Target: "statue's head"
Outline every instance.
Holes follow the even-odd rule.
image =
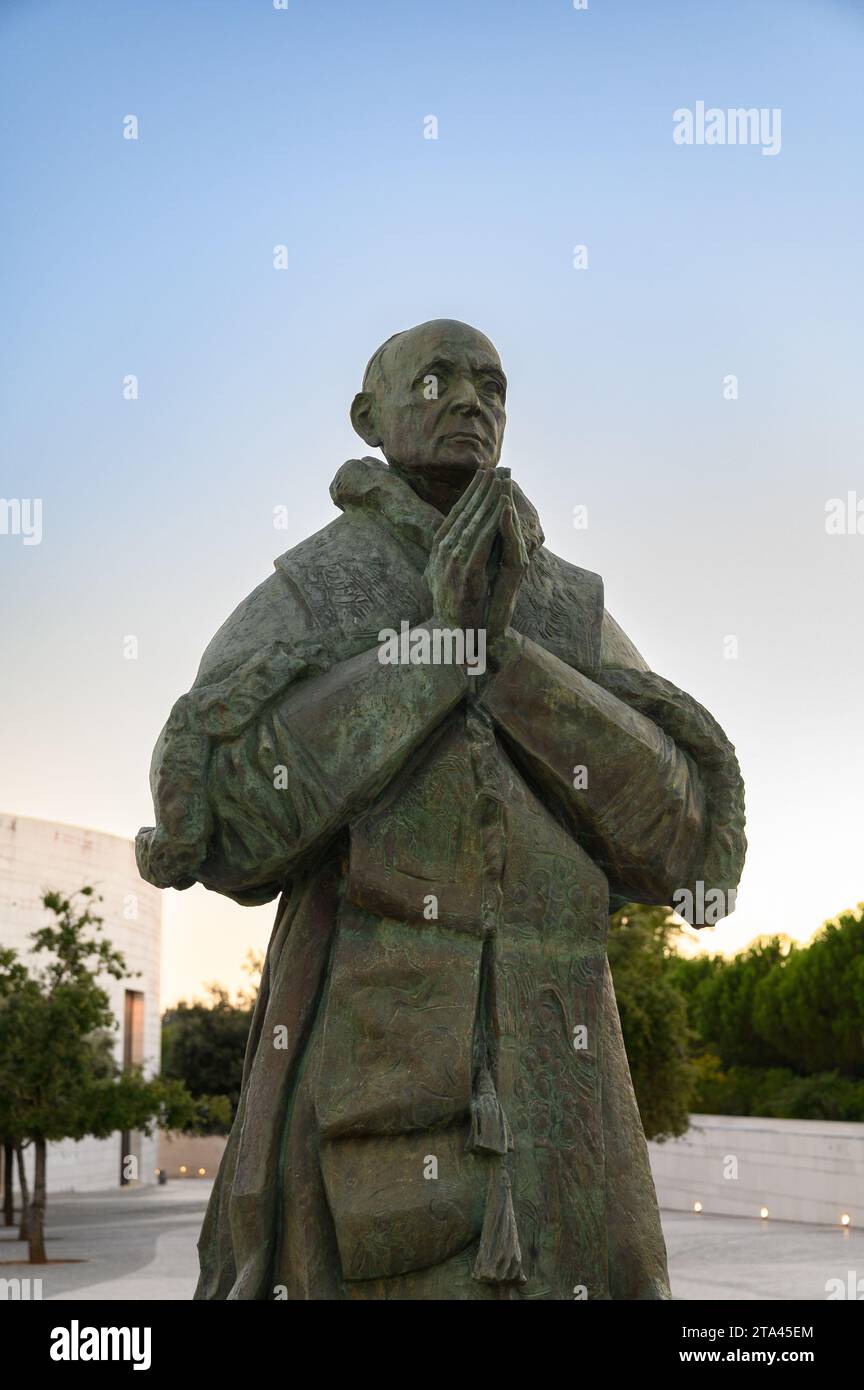
[[[495,347],[481,332],[463,323],[446,319],[430,321],[390,337],[374,354],[366,368],[362,391],[356,396],[351,409],[352,426],[368,445],[380,448],[391,465],[412,480],[435,481],[463,487],[478,469],[494,469],[500,456],[505,424],[506,381]]]

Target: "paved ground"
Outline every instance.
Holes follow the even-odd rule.
[[[671,1284],[674,1298],[684,1300],[762,1301],[771,1300],[826,1300],[826,1280],[840,1278],[847,1287],[849,1272],[857,1270],[857,1277],[864,1279],[864,1231],[785,1222],[671,1212],[663,1212],[663,1227],[668,1249]]]
[[[192,1179],[151,1187],[116,1189],[106,1193],[72,1194],[49,1198],[46,1242],[49,1259],[82,1261],[77,1263],[47,1265],[40,1270],[26,1264],[5,1264],[25,1248],[12,1238],[15,1232],[0,1227],[0,1277],[42,1277],[42,1299],[190,1300],[197,1280],[197,1241],[211,1184],[203,1180]]]
[[[0,1277],[41,1277],[44,1299],[181,1300],[191,1298],[197,1275],[196,1243],[211,1183],[189,1179],[164,1186],[58,1197],[49,1201],[48,1257],[82,1262],[46,1266],[39,1272],[25,1264],[5,1264],[23,1251],[10,1231],[0,1228]],[[663,1217],[674,1297],[680,1300],[825,1300],[828,1279],[839,1278],[846,1284],[851,1270],[864,1280],[864,1231],[668,1212]]]

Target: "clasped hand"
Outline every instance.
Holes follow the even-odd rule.
[[[528,556],[509,481],[488,470],[480,470],[453,507],[436,534],[425,575],[432,595],[434,618],[443,626],[465,629],[486,629],[488,644],[504,634],[509,624],[523,577],[528,569]]]

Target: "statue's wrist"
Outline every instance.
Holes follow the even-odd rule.
[[[518,634],[509,626],[504,633],[500,634],[489,641],[487,647],[487,659],[490,670],[496,672],[509,668],[517,662],[521,656],[522,644]]]

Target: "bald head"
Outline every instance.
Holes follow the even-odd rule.
[[[367,365],[363,380],[363,391],[375,391],[384,383],[389,369],[395,368],[399,361],[416,346],[423,352],[428,347],[444,347],[469,342],[480,346],[500,368],[500,361],[497,352],[490,340],[478,330],[460,321],[443,319],[429,321],[391,336],[374,353]]]
[[[412,478],[436,479],[464,486],[478,468],[494,468],[500,455],[505,423],[506,380],[495,347],[483,333],[457,320],[433,320],[392,336],[377,349],[367,365],[362,389],[353,403],[351,416],[354,427],[369,446],[381,448],[391,465]]]

